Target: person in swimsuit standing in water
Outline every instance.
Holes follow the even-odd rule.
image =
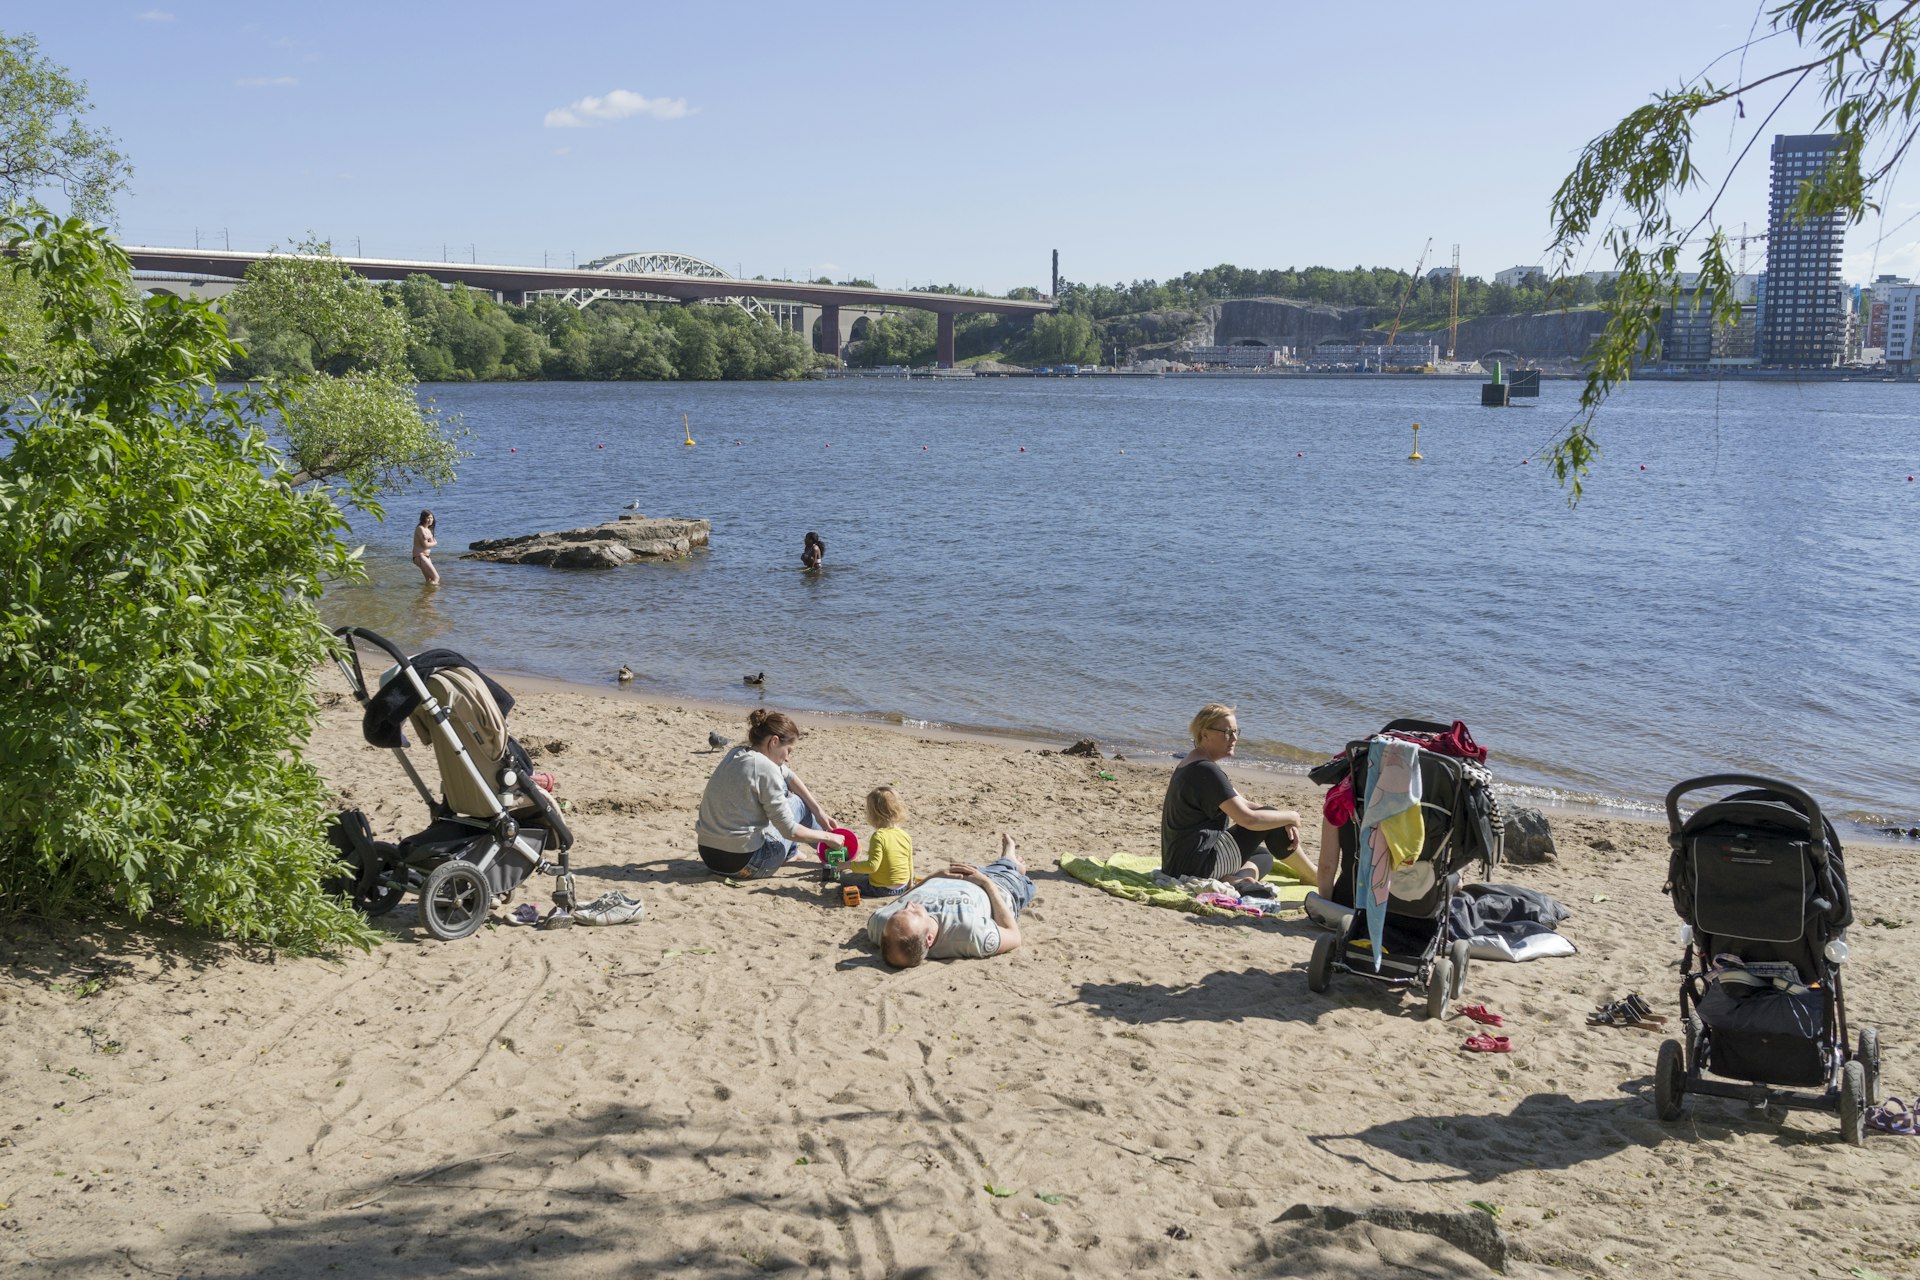
[[[435,533],[436,518],[431,510],[423,510],[413,533],[412,561],[422,574],[428,585],[439,585],[440,577],[431,559],[431,552],[438,542]]]

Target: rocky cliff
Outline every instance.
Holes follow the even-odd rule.
[[[1179,346],[1226,346],[1249,342],[1304,350],[1326,342],[1353,343],[1385,342],[1392,310],[1375,307],[1339,307],[1271,297],[1223,301],[1197,313],[1157,313],[1151,325],[1143,323],[1148,317],[1121,317],[1107,323],[1119,332],[1131,327],[1150,342]],[[1495,352],[1507,352],[1528,361],[1561,361],[1581,358],[1605,325],[1605,313],[1593,310],[1482,317],[1460,323],[1456,347],[1457,358],[1470,361]],[[1401,329],[1399,342],[1432,342],[1445,350],[1448,331]],[[1185,321],[1185,333],[1177,333],[1177,321]]]

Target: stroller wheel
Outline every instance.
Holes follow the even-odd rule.
[[[1465,939],[1455,939],[1451,945],[1449,953],[1452,967],[1451,996],[1454,1001],[1458,1001],[1465,995],[1469,958],[1469,942]]]
[[[477,932],[486,919],[491,902],[491,890],[484,875],[472,864],[455,859],[444,862],[430,873],[421,889],[419,901],[419,918],[423,927],[435,938],[446,941],[463,939]]]
[[[1864,1119],[1867,1106],[1864,1063],[1856,1059],[1847,1062],[1843,1068],[1839,1104],[1842,1140],[1850,1145],[1861,1146],[1864,1139]]]
[[[1866,1105],[1871,1106],[1881,1102],[1880,1085],[1880,1049],[1877,1031],[1872,1028],[1864,1028],[1859,1032],[1857,1056],[1864,1066],[1864,1088],[1863,1099]]]
[[[1308,983],[1310,990],[1317,993],[1326,991],[1330,985],[1333,957],[1340,938],[1335,935],[1324,935],[1316,940],[1308,969]]]
[[[1453,976],[1451,959],[1445,955],[1435,958],[1429,976],[1426,990],[1428,1018],[1436,1021],[1444,1018],[1452,996]]]
[[[1655,1076],[1655,1103],[1658,1119],[1667,1122],[1678,1120],[1682,1114],[1686,1080],[1686,1072],[1681,1044],[1673,1039],[1662,1042],[1658,1054]]]

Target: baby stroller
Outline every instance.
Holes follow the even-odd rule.
[[[1451,935],[1449,904],[1460,885],[1460,869],[1477,856],[1489,868],[1500,860],[1502,833],[1484,766],[1426,748],[1417,752],[1423,837],[1417,858],[1392,874],[1377,966],[1366,912],[1354,910],[1366,801],[1376,780],[1369,774],[1370,745],[1382,735],[1403,734],[1416,737],[1448,734],[1453,727],[1419,719],[1396,719],[1371,740],[1350,743],[1345,752],[1309,773],[1315,784],[1333,786],[1350,779],[1357,804],[1353,816],[1338,828],[1339,870],[1333,893],[1341,911],[1330,921],[1335,932],[1317,939],[1308,970],[1308,985],[1315,992],[1326,992],[1335,972],[1354,974],[1398,988],[1418,988],[1425,993],[1428,1017],[1439,1020],[1466,989],[1468,941]]]
[[[1878,1097],[1880,1054],[1876,1031],[1862,1028],[1856,1051],[1850,1053],[1841,975],[1846,929],[1852,919],[1841,844],[1810,795],[1790,784],[1747,774],[1719,774],[1681,782],[1665,798],[1672,850],[1666,890],[1687,929],[1678,1002],[1686,1039],[1661,1044],[1655,1073],[1655,1104],[1661,1120],[1679,1119],[1688,1092],[1801,1108],[1838,1110],[1845,1142],[1861,1143],[1866,1110]],[[1728,786],[1748,788],[1705,804],[1683,820],[1679,804],[1687,793]]]
[[[375,840],[365,816],[356,809],[338,815],[330,835],[349,870],[330,886],[370,916],[394,909],[409,888],[417,888],[420,924],[435,938],[452,941],[472,935],[485,922],[491,903],[510,894],[531,874],[555,874],[555,902],[571,910],[575,890],[567,856],[574,839],[550,794],[536,783],[525,748],[506,733],[505,713],[513,707],[512,695],[451,650],[433,650],[411,657],[370,629],[348,626],[333,632],[342,644],[335,658],[363,712],[363,736],[371,745],[392,749],[428,808],[429,826],[395,845]],[[403,724],[432,746],[444,791],[437,798],[409,757]],[[395,663],[370,687],[360,664],[360,641],[383,651]]]

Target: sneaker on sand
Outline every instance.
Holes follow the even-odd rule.
[[[613,891],[605,894],[574,912],[575,919],[580,925],[595,926],[619,925],[638,921],[643,918],[644,908],[641,902],[618,891]]]

